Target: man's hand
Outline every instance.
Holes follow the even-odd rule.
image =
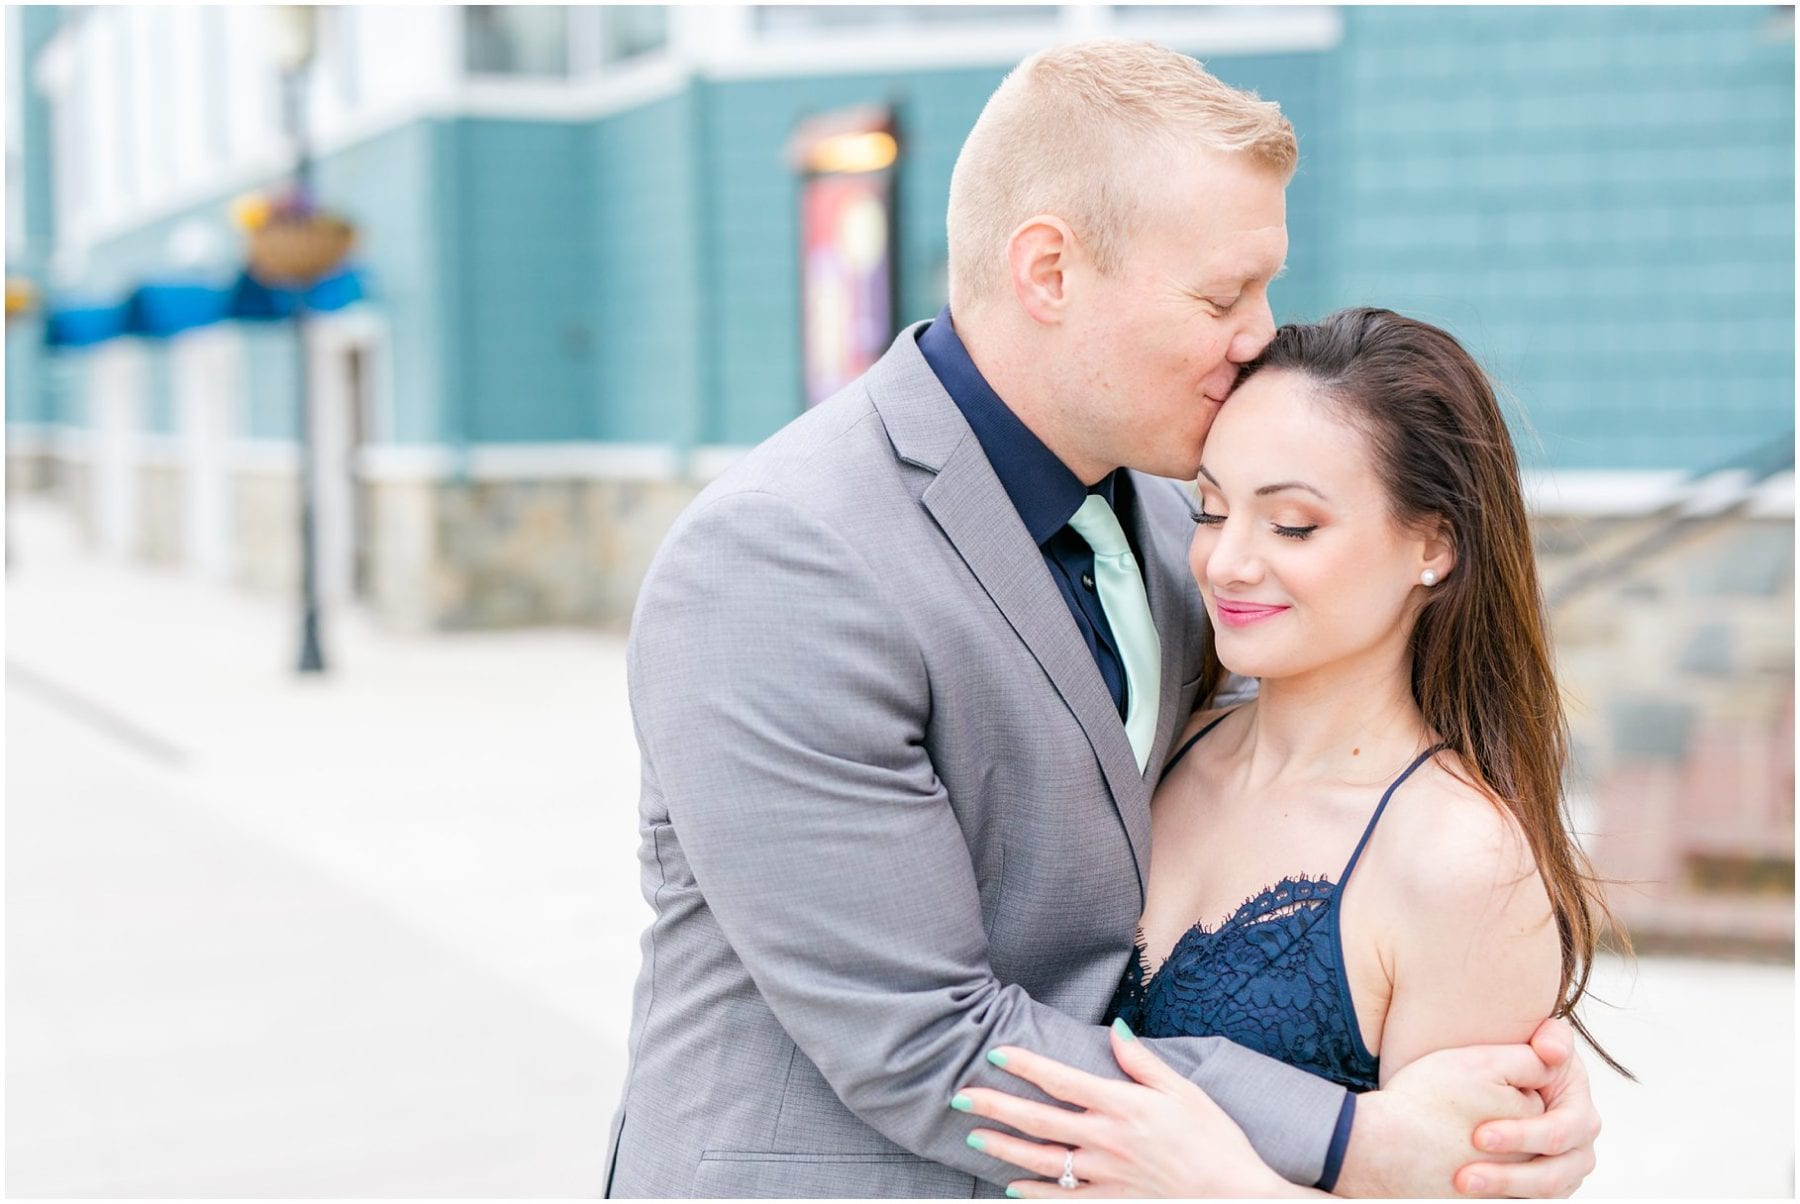
[[[1584,1065],[1575,1052],[1573,1030],[1567,1021],[1552,1019],[1539,1026],[1531,1040],[1531,1049],[1550,1071],[1550,1081],[1538,1090],[1547,1110],[1539,1117],[1521,1120],[1497,1120],[1482,1124],[1474,1131],[1475,1145],[1487,1154],[1536,1155],[1528,1162],[1505,1164],[1479,1162],[1461,1168],[1454,1179],[1462,1194],[1522,1197],[1567,1197],[1577,1190],[1596,1165],[1594,1145],[1602,1126],[1592,1101]]]
[[[1337,1192],[1353,1196],[1568,1196],[1594,1167],[1593,1143],[1599,1131],[1599,1118],[1590,1098],[1585,1071],[1574,1051],[1572,1030],[1565,1021],[1548,1020],[1535,1032],[1530,1045],[1474,1046],[1437,1051],[1403,1067],[1383,1089],[1361,1097]]]

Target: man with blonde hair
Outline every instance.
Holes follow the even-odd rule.
[[[1011,1086],[983,1057],[998,1046],[1022,1046],[1098,1074],[1121,1077],[1101,1021],[1130,956],[1149,851],[1149,795],[1198,691],[1207,620],[1185,565],[1193,511],[1178,481],[1193,479],[1212,416],[1275,329],[1266,291],[1287,256],[1284,191],[1298,157],[1293,131],[1276,106],[1221,84],[1191,59],[1145,43],[1096,42],[1056,48],[1027,59],[999,87],[967,139],[953,175],[949,211],[951,307],[905,330],[867,375],[776,434],[700,495],[666,538],[640,594],[627,660],[644,776],[640,815],[644,891],[654,910],[636,991],[626,1092],[614,1121],[609,1196],[995,1196],[1017,1174],[971,1143],[972,1118],[946,1105],[963,1085]],[[1293,1183],[1362,1194],[1449,1194],[1477,1122],[1531,1111],[1482,1050],[1433,1054],[1408,1090],[1362,1097],[1216,1038],[1146,1042],[1241,1125],[1257,1155]],[[1593,1111],[1574,1066],[1545,1117],[1486,1124],[1506,1149],[1557,1156],[1475,1168],[1497,1194],[1554,1194],[1575,1188],[1592,1164]],[[1221,1192],[1252,1182],[1220,1167]]]

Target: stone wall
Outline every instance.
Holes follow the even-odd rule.
[[[79,530],[83,532],[90,543],[98,543],[95,523],[93,489],[93,469],[90,461],[60,458],[52,474],[53,492],[60,502],[67,507]]]
[[[299,586],[299,555],[298,544],[299,500],[296,472],[279,468],[235,471],[231,484],[231,502],[234,579],[237,584],[258,592],[292,594]]]
[[[186,548],[184,471],[179,467],[157,464],[141,464],[137,470],[137,491],[136,524],[133,541],[136,554],[146,562],[161,565],[178,565],[186,558]]]
[[[638,587],[660,540],[699,487],[675,481],[593,480],[468,482],[385,480],[359,484],[359,502],[367,516],[363,526],[365,575],[361,601],[395,631],[453,630],[562,624],[623,628],[628,622]],[[298,588],[298,497],[293,472],[267,469],[235,473],[232,490],[236,579],[244,587],[263,593],[290,593]]]
[[[431,502],[434,551],[431,607],[435,626],[448,629],[517,626],[542,623],[577,623],[621,628],[628,622],[638,586],[661,539],[698,488],[674,481],[585,480],[492,482],[436,485]]]
[[[53,491],[55,484],[57,466],[59,462],[53,454],[43,451],[14,451],[9,448],[6,454],[7,488],[9,493],[41,493]]]
[[[1575,744],[1571,794],[1581,825],[1594,828],[1591,850],[1601,875],[1616,880],[1609,891],[1613,907],[1640,946],[1793,954],[1794,684],[1794,527],[1792,519],[1735,518],[1707,527],[1676,528],[1656,551],[1553,610],[1556,651]],[[1567,573],[1644,536],[1651,520],[1539,522],[1540,559],[1550,593]]]

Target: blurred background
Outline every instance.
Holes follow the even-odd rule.
[[[947,180],[962,139],[1008,66],[1052,41],[1115,34],[1157,39],[1283,106],[1301,139],[1279,320],[1377,303],[1445,325],[1501,384],[1522,454],[1576,742],[1570,804],[1639,954],[1600,960],[1590,1024],[1642,1083],[1594,1070],[1606,1130],[1589,1196],[1793,1194],[1794,10],[1790,7],[948,6],[6,6],[7,1192],[26,1196],[598,1195],[646,906],[636,890],[636,750],[624,697],[622,641],[641,574],[681,506],[744,451],[851,377],[944,299]]]

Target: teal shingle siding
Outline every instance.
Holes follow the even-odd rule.
[[[1790,429],[1793,421],[1793,42],[1771,32],[1770,8],[1666,8],[1402,9],[1346,8],[1340,95],[1320,133],[1334,145],[1331,305],[1378,303],[1445,324],[1478,355],[1536,432],[1520,439],[1527,463],[1560,468],[1704,468]]]
[[[1790,428],[1793,420],[1793,43],[1769,8],[1420,8],[1346,7],[1343,43],[1326,51],[1202,56],[1219,77],[1281,103],[1300,133],[1301,166],[1288,195],[1291,256],[1272,297],[1279,320],[1309,319],[1344,304],[1382,304],[1448,325],[1485,362],[1519,417],[1527,463],[1560,468],[1700,468]],[[1005,69],[996,67],[690,82],[671,96],[587,120],[423,119],[332,155],[318,166],[321,195],[360,223],[361,257],[392,332],[393,407],[375,437],[384,442],[603,441],[691,446],[756,443],[800,412],[799,181],[784,157],[789,136],[806,117],[856,104],[891,104],[904,146],[898,175],[899,323],[932,315],[944,300],[944,205],[957,149]],[[250,433],[265,439],[294,433],[291,332],[247,326]],[[169,235],[181,221],[206,220],[231,239],[223,196],[95,249],[93,291],[121,291],[164,269]],[[18,422],[65,404],[51,396],[15,401],[9,388],[9,417]]]
[[[461,376],[462,432],[470,442],[588,440],[600,436],[592,404],[594,349],[587,308],[594,275],[587,136],[581,127],[565,122],[466,120],[454,124],[447,181],[457,198],[457,237],[447,246],[445,268],[458,276],[450,307],[449,351]]]
[[[294,381],[297,364],[296,346],[291,326],[285,323],[244,324],[245,386],[244,437],[253,440],[296,440],[299,434],[298,403]]]
[[[942,306],[947,251],[944,219],[950,175],[963,140],[1006,69],[990,68],[735,82],[707,86],[707,96],[708,264],[716,309],[718,391],[706,442],[755,443],[800,411],[802,394],[799,325],[799,181],[783,156],[791,132],[807,117],[859,104],[891,104],[904,146],[898,179],[899,323],[930,317]],[[1300,125],[1321,105],[1317,54],[1221,56],[1208,65],[1225,80],[1280,100]],[[1291,316],[1308,312],[1321,292],[1321,264],[1312,232],[1322,217],[1318,179],[1309,168],[1297,178],[1288,198],[1294,245],[1287,274],[1278,288],[1276,307]]]
[[[435,239],[441,219],[435,176],[436,122],[420,122],[393,129],[324,159],[317,167],[317,185],[325,203],[350,215],[360,230],[355,260],[366,269],[367,287],[390,325],[394,396],[385,428],[373,432],[378,441],[405,444],[434,442],[444,438],[442,394],[445,384],[447,347],[451,346],[443,282],[444,262]]]
[[[50,106],[42,94],[30,81],[31,72],[27,71],[25,85],[21,90],[23,100],[21,162],[24,173],[25,235],[31,258],[36,260],[47,254],[54,233],[51,152]],[[22,63],[34,64],[37,56],[54,35],[62,19],[58,5],[20,5],[20,20]]]
[[[7,423],[37,426],[56,421],[55,398],[47,386],[45,375],[46,352],[43,346],[43,328],[41,319],[19,319],[8,323],[5,333],[6,351],[5,374],[5,415]]]
[[[786,145],[797,126],[806,119],[856,105],[891,105],[904,151],[898,171],[898,324],[932,316],[941,307],[945,236],[942,222],[951,166],[962,139],[1002,74],[998,69],[745,81],[709,85],[707,97],[708,264],[716,318],[717,390],[705,441],[742,444],[758,441],[800,412],[803,405],[800,329],[800,179],[786,161]]]
[[[146,394],[142,414],[143,429],[146,433],[165,436],[177,434],[176,408],[172,378],[172,366],[167,342],[163,340],[142,339],[143,369]]]
[[[687,447],[699,440],[707,357],[702,348],[702,281],[699,214],[708,202],[697,174],[696,125],[699,105],[693,90],[598,121],[581,134],[591,163],[589,203],[584,228],[594,252],[578,312],[590,332],[594,368],[592,390],[580,403],[598,437],[623,442],[664,442]]]

